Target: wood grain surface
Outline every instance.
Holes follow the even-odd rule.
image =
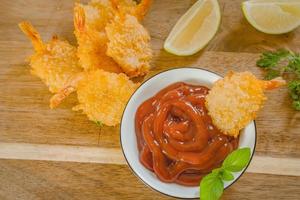
[[[37,0],[0,0],[0,15],[0,150],[0,199],[169,199],[169,198],[149,189],[133,175],[125,163],[120,150],[119,139],[119,128],[104,127],[101,129],[78,112],[71,111],[72,106],[76,105],[76,95],[71,96],[58,109],[49,110],[49,99],[51,95],[39,79],[30,74],[28,64],[25,60],[32,52],[31,44],[18,28],[16,24],[23,20],[30,20],[41,34],[44,40],[48,40],[54,33],[76,45],[73,33],[72,12],[74,2],[70,0],[41,1]],[[171,29],[181,15],[193,4],[195,0],[155,0],[144,22],[152,37],[151,45],[154,50],[153,70],[146,78],[166,69],[183,66],[201,67],[224,75],[229,70],[243,71],[248,70],[263,78],[263,73],[255,64],[261,52],[283,47],[300,52],[300,27],[291,33],[280,35],[268,35],[257,31],[247,23],[241,11],[241,0],[219,0],[222,13],[222,21],[218,33],[205,49],[195,55],[187,57],[179,57],[169,54],[162,49],[163,42]],[[268,102],[259,114],[257,121],[258,140],[255,156],[249,169],[237,183],[225,191],[223,199],[293,199],[300,199],[300,113],[291,109],[289,96],[286,87],[268,94]]]
[[[123,199],[138,199],[142,200],[173,199],[160,194],[147,187],[133,175],[126,165],[105,165],[81,163],[73,163],[38,161],[0,160],[0,199],[55,199],[64,200],[73,199],[77,200],[102,199],[116,200]],[[258,199],[298,199],[299,195],[298,191],[300,186],[300,177],[291,176],[268,175],[251,173],[245,173],[238,182],[225,191],[222,199],[227,200],[243,199],[247,200]]]

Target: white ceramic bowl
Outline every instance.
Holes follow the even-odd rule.
[[[122,118],[120,132],[120,140],[123,153],[129,166],[137,177],[138,177],[147,185],[159,192],[173,197],[184,198],[195,198],[199,197],[199,187],[188,187],[173,183],[165,183],[160,181],[155,174],[144,167],[139,160],[139,154],[137,145],[134,120],[137,109],[143,102],[153,96],[162,89],[173,83],[181,81],[192,84],[204,85],[208,87],[211,87],[213,83],[221,77],[215,73],[199,68],[178,68],[165,71],[158,74],[149,79],[142,84],[131,97],[124,111]],[[251,159],[253,156],[256,143],[256,128],[254,120],[241,132],[239,142],[239,147],[251,147]],[[225,183],[223,187],[227,188],[231,185],[243,174],[247,167],[243,171],[234,174],[234,180]]]

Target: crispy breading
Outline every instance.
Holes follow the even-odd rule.
[[[72,109],[76,111],[82,110],[83,113],[86,114],[91,121],[100,122],[105,125],[109,126],[113,126],[117,125],[120,121],[122,113],[125,107],[127,102],[132,94],[139,85],[130,80],[126,75],[122,73],[118,74],[104,71],[104,70],[99,69],[94,71],[83,72],[78,74],[68,81],[68,85],[58,93],[51,98],[50,104],[52,108],[57,106],[67,96],[72,92],[77,91],[77,95],[79,104]]]
[[[74,10],[74,18],[75,34],[79,44],[77,53],[80,65],[87,71],[92,71],[98,69],[102,69],[106,71],[119,73],[123,71],[118,64],[113,60],[115,59],[106,55],[108,39],[106,33],[103,29],[111,18],[112,13],[117,14],[120,9],[132,12],[135,9],[144,10],[136,13],[145,13],[147,9],[144,7],[149,5],[149,0],[143,0],[148,3],[140,2],[141,8],[134,1],[128,0],[124,0],[112,3],[112,1],[104,0],[93,0],[88,5],[84,5],[76,3]],[[59,92],[50,99],[50,107],[53,108],[57,107],[69,94],[75,91],[81,75],[79,74],[71,77]],[[136,75],[144,74],[149,69],[145,70],[143,66],[137,71]],[[140,30],[140,26],[132,26],[132,28],[138,27]],[[140,42],[139,40],[133,41],[131,42]],[[138,24],[137,19],[135,24]]]
[[[89,70],[102,69],[106,71],[118,73],[122,72],[121,68],[118,65],[112,58],[106,55],[107,45],[108,40],[105,32],[96,30],[93,26],[86,25],[86,19],[84,10],[80,4],[76,4],[74,10],[74,19],[75,33],[78,43],[78,49],[77,54],[79,58],[79,63],[85,70]]]
[[[135,76],[142,75],[148,72],[149,64],[148,60],[151,58],[151,50],[149,46],[150,37],[146,30],[139,23],[136,19],[142,20],[149,8],[152,0],[144,0],[139,4],[131,0],[94,0],[87,5],[75,4],[74,13],[74,19],[75,33],[78,43],[78,55],[81,66],[86,70],[103,69],[107,71],[119,73],[122,71],[120,67],[128,74],[131,76]],[[123,52],[126,50],[128,52],[132,52],[129,59],[124,58],[118,51]],[[118,38],[113,38],[120,35],[124,40],[126,37],[129,44],[124,43],[119,45]],[[120,21],[118,17],[120,13],[124,14],[124,20]],[[131,47],[131,42],[143,42],[140,44],[133,44],[138,47]],[[132,17],[125,16],[125,13],[131,13]],[[111,49],[115,49],[115,51],[107,49],[109,44],[110,44]],[[116,34],[111,36],[109,32],[110,31]],[[103,28],[108,26],[106,32]],[[119,25],[122,29],[116,29]],[[116,44],[117,49],[113,48]],[[107,24],[112,21],[111,25]],[[146,47],[144,51],[141,50],[145,47]],[[122,31],[119,33],[116,31]]]
[[[31,39],[37,53],[30,60],[35,63],[33,72],[43,80],[49,86],[51,91],[55,93],[50,101],[50,107],[53,108],[59,105],[67,96],[76,91],[79,103],[73,110],[80,110],[87,115],[90,120],[110,126],[114,126],[119,123],[123,111],[128,100],[138,85],[130,80],[128,76],[122,73],[123,69],[131,76],[143,75],[149,71],[149,61],[152,55],[151,50],[149,46],[150,38],[149,34],[139,22],[145,15],[150,5],[151,0],[144,0],[139,4],[132,0],[93,0],[86,5],[76,3],[74,9],[74,18],[75,34],[78,44],[77,49],[66,42],[58,40],[55,36],[48,44],[43,44],[37,32],[30,26],[24,26],[23,30]],[[112,56],[107,56],[108,46],[109,43],[118,48],[117,51],[125,51],[128,55],[113,54]],[[116,39],[108,38],[106,27],[111,26],[111,31],[121,31],[115,35]],[[52,81],[61,76],[64,78],[57,87],[52,86]],[[124,38],[126,43],[116,44],[120,38]],[[51,68],[56,64],[60,64],[61,70],[57,68]],[[70,61],[70,65],[71,69],[64,69]],[[125,56],[131,56],[130,60],[126,60]],[[117,18],[120,16],[125,16],[122,18]],[[119,65],[123,64],[122,69]],[[130,67],[134,67],[133,71]]]
[[[56,94],[51,97],[50,102],[50,107],[51,109],[55,108],[66,98],[72,93],[76,91],[77,90],[77,86],[79,82],[83,79],[84,75],[83,71],[72,76],[67,80],[62,88]]]
[[[104,29],[107,23],[112,20],[116,12],[116,9],[110,0],[91,0],[87,5],[81,4],[75,4],[75,8],[77,6],[81,6],[84,10],[85,17],[86,17],[85,21],[85,25],[92,29],[96,31],[104,31]]]
[[[76,4],[81,6],[84,10],[84,12],[86,16],[86,25],[93,29],[97,31],[103,31],[107,23],[109,23],[114,17],[118,12],[127,13],[135,16],[140,20],[142,20],[148,11],[152,2],[152,0],[143,0],[138,4],[137,5],[136,1],[130,0],[91,0],[87,5],[81,4]]]
[[[102,70],[98,70],[93,72],[87,73],[84,77],[79,83],[77,89],[77,93],[79,104],[73,110],[81,110],[87,115],[90,120],[95,121],[99,121],[104,124],[108,126],[114,126],[120,123],[121,116],[128,100],[133,92],[134,92],[138,85],[134,83],[124,74],[118,74],[106,72]]]
[[[29,22],[21,22],[19,25],[20,28],[24,33],[31,40],[35,50],[35,53],[29,58],[30,62],[31,69],[31,73],[36,76],[40,78],[49,88],[50,92],[54,93],[59,91],[64,85],[67,79],[77,73],[81,71],[81,69],[78,63],[78,59],[76,55],[76,48],[70,44],[66,41],[58,40],[57,36],[53,36],[52,40],[47,43],[43,43],[39,34]]]
[[[281,79],[274,79],[270,81],[263,81],[256,78],[252,73],[248,72],[244,72],[238,73],[230,72],[223,78],[214,83],[214,84],[208,95],[206,97],[206,105],[208,112],[211,117],[213,122],[224,134],[236,137],[239,135],[240,130],[244,128],[249,122],[255,118],[257,113],[262,107],[266,99],[267,99],[264,93],[265,90],[272,89],[279,87],[285,84],[285,81]]]
[[[121,67],[126,74],[131,77],[139,76],[148,73],[150,66],[150,61],[152,57],[152,51],[150,47],[150,36],[146,29],[140,24],[136,17],[128,14],[122,15],[116,15],[112,23],[108,24],[105,29],[109,40],[107,52],[107,55],[112,57]]]

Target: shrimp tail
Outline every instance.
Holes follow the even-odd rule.
[[[112,6],[115,10],[119,10],[118,9],[119,0],[110,0],[110,2]]]
[[[134,8],[130,9],[129,14],[133,15],[134,16],[140,21],[142,21],[145,16],[150,8],[151,5],[153,0],[141,0],[141,2],[137,5]],[[110,0],[111,3],[114,9],[121,13],[122,13],[122,12],[119,8],[120,0]],[[123,15],[127,14],[126,10],[125,12],[124,10],[123,13]]]
[[[134,15],[136,16],[139,21],[141,21],[145,16],[150,8],[151,4],[152,4],[152,0],[142,0],[136,7],[134,11]]]
[[[74,24],[75,30],[80,32],[84,31],[85,23],[85,13],[83,7],[78,3],[76,3],[74,9]]]
[[[39,52],[45,50],[45,46],[42,40],[41,39],[40,35],[32,25],[30,22],[24,21],[18,24],[19,27],[26,36],[30,39],[35,50],[35,51]]]
[[[58,93],[51,97],[50,102],[50,107],[51,109],[55,108],[67,97],[72,93],[77,90],[75,89],[77,88],[70,86],[67,87],[59,91]]]
[[[286,85],[286,81],[281,78],[283,77],[277,77],[277,78],[267,81],[262,80],[261,83],[262,87],[266,90],[270,90],[278,88],[282,86]]]
[[[66,83],[64,87],[57,93],[51,97],[50,102],[50,107],[51,109],[55,108],[67,97],[72,93],[76,91],[77,90],[77,86],[79,82],[83,79],[84,75],[83,73],[78,73],[77,75],[70,77],[68,81]]]

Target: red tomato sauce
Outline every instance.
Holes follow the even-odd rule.
[[[214,169],[219,167],[228,154],[238,147],[238,138],[234,138],[223,134],[213,125],[205,107],[205,96],[210,92],[208,88],[204,86],[190,85],[182,82],[178,82],[167,87],[156,94],[156,95],[142,103],[137,110],[135,118],[135,127],[140,158],[140,162],[148,169],[154,172],[161,181],[189,186],[198,186],[200,181],[203,177]]]

